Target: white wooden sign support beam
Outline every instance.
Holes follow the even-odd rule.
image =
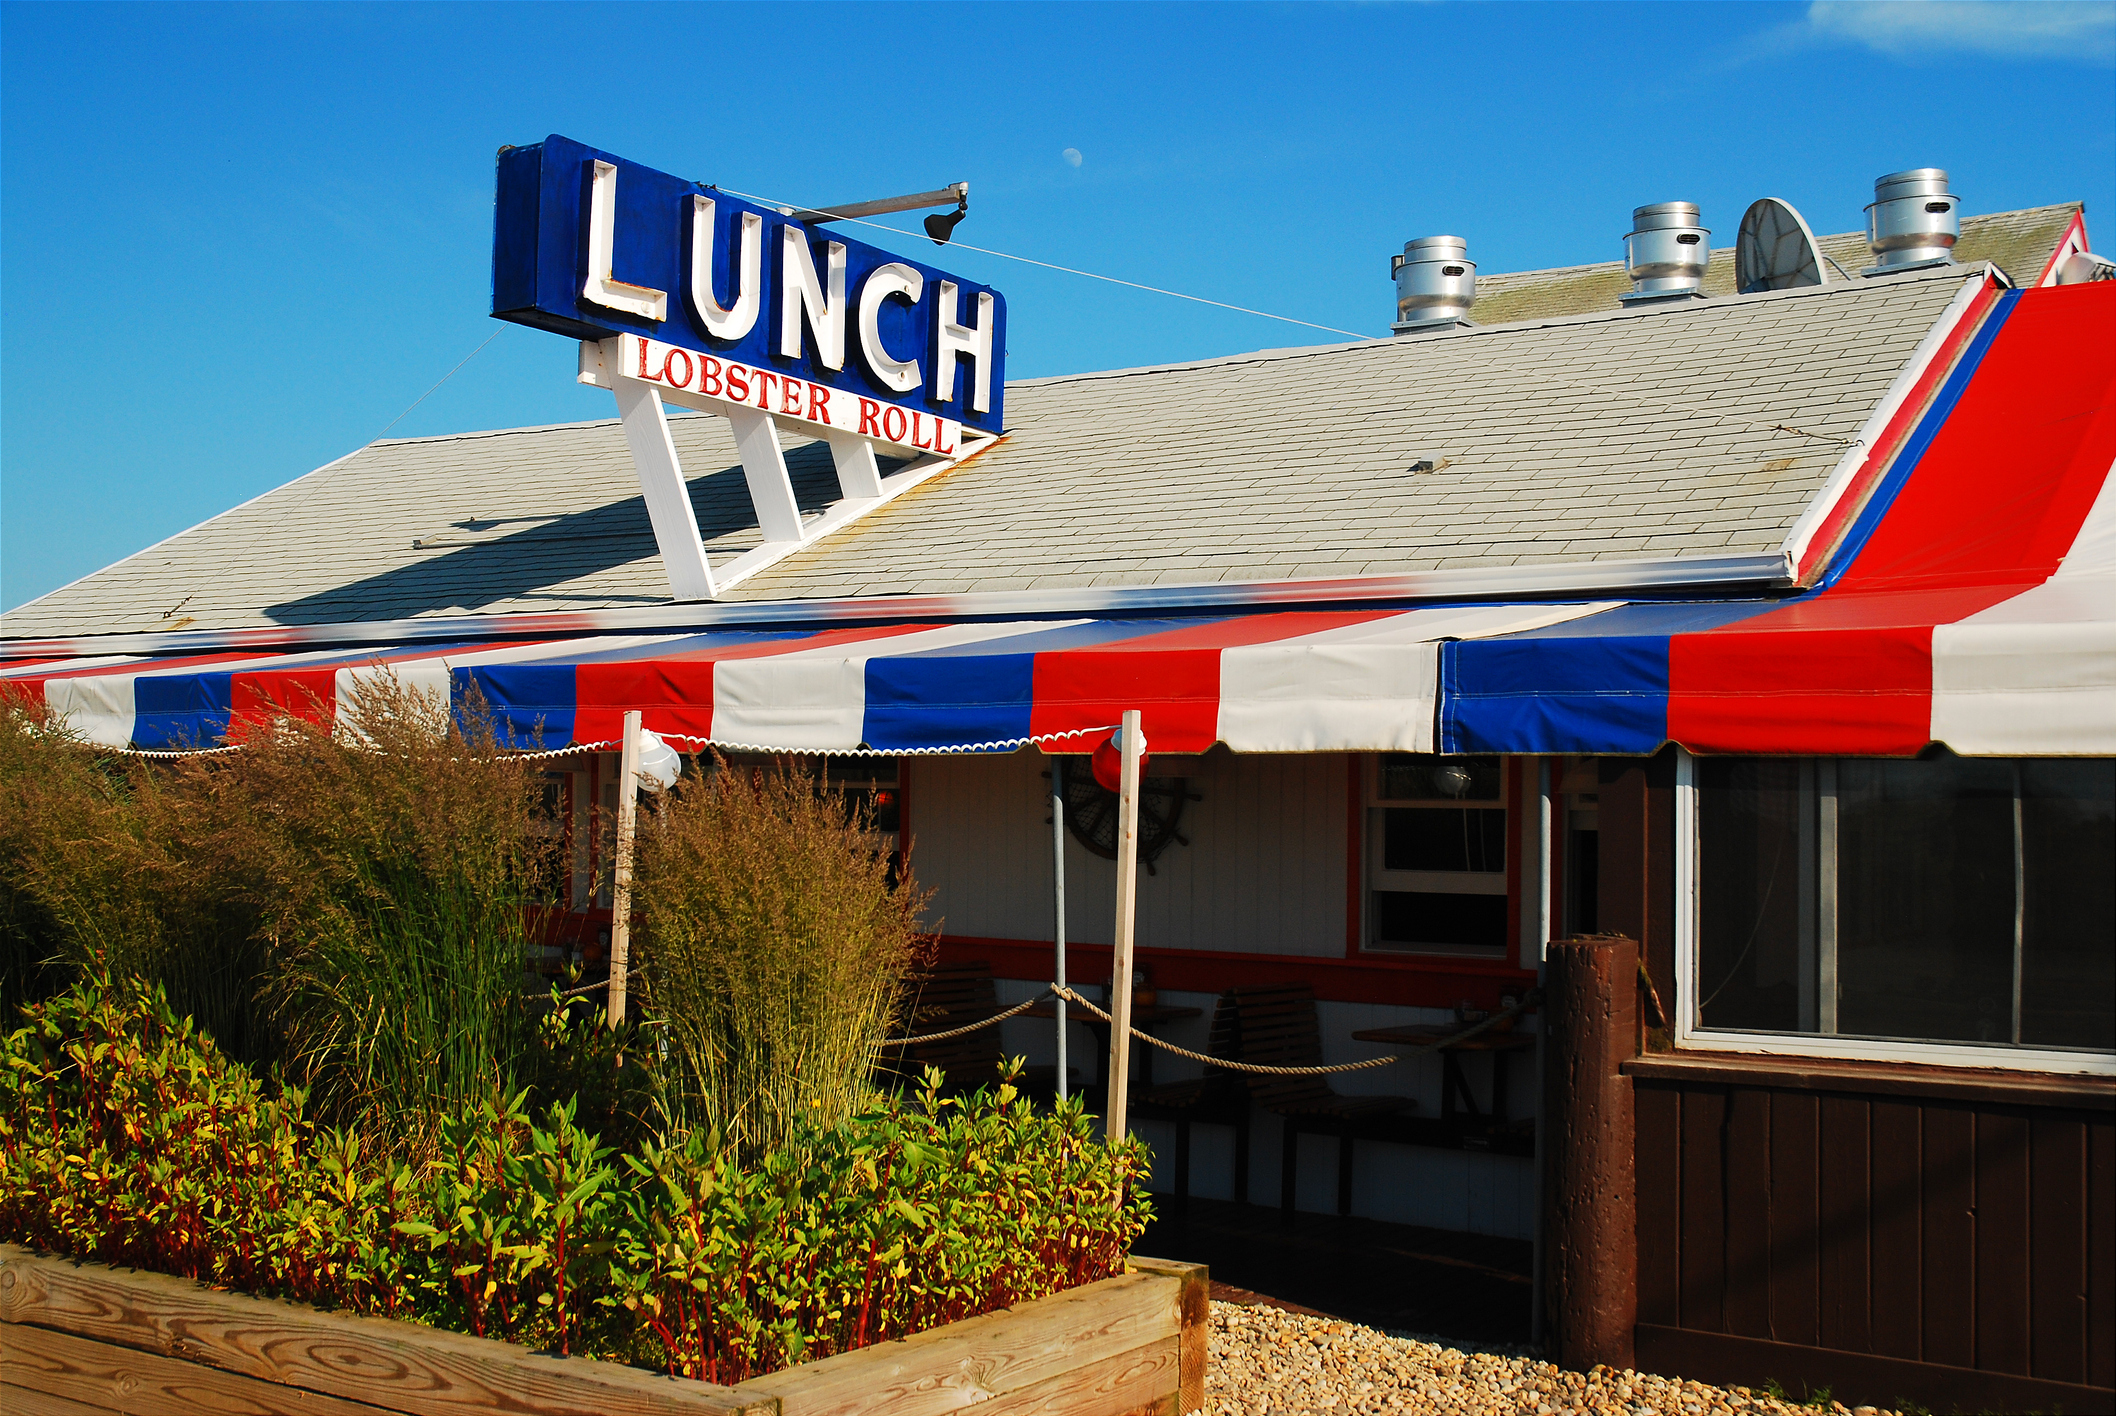
[[[800,542],[802,538],[802,518],[773,420],[768,414],[744,410],[729,412],[751,499],[765,542]]]
[[[997,440],[946,420],[886,407],[870,421],[888,434],[874,438],[856,410],[863,400],[804,384],[797,393],[775,373],[735,366],[753,380],[769,378],[779,401],[755,407],[688,386],[705,383],[704,361],[632,335],[581,344],[579,382],[613,390],[672,594],[676,600],[711,600],[748,577],[867,513]],[[708,559],[666,418],[665,401],[729,418],[763,543],[714,569]],[[830,448],[841,499],[819,513],[803,517],[778,438],[780,426],[823,439]],[[880,474],[878,448],[915,460],[886,478]],[[849,416],[857,423],[857,432],[841,424]],[[639,377],[660,368],[668,377]],[[800,407],[800,416],[780,410]]]
[[[883,494],[881,479],[873,442],[855,435],[833,430],[825,435],[831,449],[842,497],[848,500],[879,499]]]
[[[716,597],[716,587],[660,398],[653,386],[629,380],[619,382],[615,390],[624,430],[674,600],[708,600]]]
[[[1108,1010],[1111,1018],[1106,1135],[1112,1145],[1123,1140],[1128,1132],[1127,1105],[1134,941],[1140,772],[1145,743],[1139,710],[1128,710],[1122,715],[1119,746],[1121,757],[1117,846],[1117,889],[1113,968]]]

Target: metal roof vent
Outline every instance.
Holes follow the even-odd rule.
[[[1397,319],[1391,330],[1399,334],[1469,326],[1467,314],[1475,299],[1475,263],[1467,259],[1467,242],[1458,236],[1444,235],[1417,239],[1407,243],[1402,254],[1392,258],[1392,271],[1397,287]]]
[[[1953,263],[1952,251],[1959,236],[1959,201],[1948,189],[1948,174],[1944,168],[1920,168],[1884,175],[1875,181],[1875,201],[1866,208],[1869,241],[1877,263],[1861,273],[1867,276]]]
[[[1634,210],[1633,230],[1625,236],[1626,269],[1636,288],[1618,298],[1625,304],[1678,299],[1704,298],[1701,286],[1710,259],[1709,230],[1699,224],[1700,210],[1695,203],[1677,201],[1645,205]]]

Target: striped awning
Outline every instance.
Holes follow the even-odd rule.
[[[1939,742],[1964,755],[2116,755],[2116,389],[2116,283],[2004,293],[1854,515],[1820,586],[1783,600],[1627,606],[1589,621],[1445,647],[1440,740],[1444,751],[1647,753],[1672,740],[1699,752],[1910,755]]]
[[[280,713],[329,721],[372,679],[385,675],[464,704],[482,696],[512,746],[547,749],[614,741],[626,710],[641,709],[648,729],[683,740],[795,751],[924,751],[1010,747],[1029,739],[1105,729],[1131,707],[1141,709],[1156,751],[1196,753],[1220,741],[1238,751],[1433,750],[1441,641],[1534,629],[1591,615],[1606,604],[1431,607],[1408,611],[1289,612],[1219,618],[1043,621],[601,637],[559,642],[425,646],[397,650],[19,665],[0,670],[20,692],[39,695],[81,735],[103,745],[167,750],[216,744]]]

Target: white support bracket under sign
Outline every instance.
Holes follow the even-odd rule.
[[[674,600],[714,599],[734,585],[851,522],[990,445],[994,438],[965,430],[958,422],[858,397],[771,370],[761,370],[631,334],[581,344],[579,382],[613,391]],[[664,402],[730,418],[763,542],[715,569],[707,557],[666,417]],[[841,497],[818,515],[802,516],[778,438],[779,427],[822,438],[831,449]],[[888,477],[880,475],[877,450],[914,460]]]

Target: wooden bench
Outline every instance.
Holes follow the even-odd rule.
[[[1189,1196],[1191,1126],[1195,1122],[1231,1125],[1235,1132],[1235,1200],[1247,1202],[1250,1131],[1250,1104],[1248,1092],[1237,1074],[1206,1066],[1203,1077],[1148,1087],[1128,1102],[1132,1117],[1173,1122],[1177,1132],[1174,1191],[1176,1206],[1184,1206]],[[1231,993],[1222,993],[1215,1005],[1206,1052],[1209,1056],[1241,1061],[1237,1005]]]
[[[1386,1122],[1415,1108],[1415,1100],[1400,1096],[1348,1096],[1338,1093],[1323,1076],[1279,1076],[1244,1073],[1255,1104],[1282,1117],[1281,1213],[1289,1223],[1294,1212],[1298,1143],[1301,1134],[1331,1135],[1339,1139],[1337,1214],[1350,1215],[1354,1140],[1359,1137],[1391,1139]],[[1241,1061],[1276,1066],[1305,1067],[1322,1065],[1316,1005],[1311,987],[1303,983],[1229,991],[1235,1003]]]

